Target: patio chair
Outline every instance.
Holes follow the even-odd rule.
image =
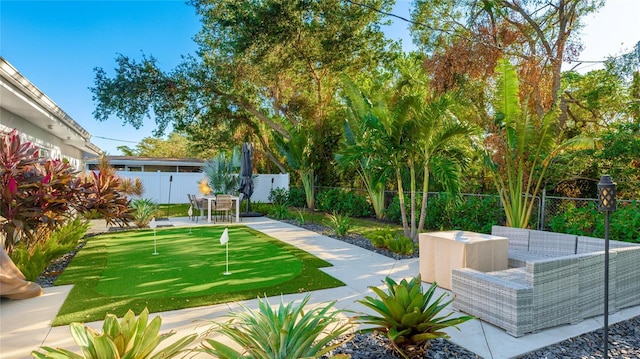
[[[200,199],[197,199],[195,195],[189,194],[187,194],[191,206],[194,211],[199,211],[200,215],[204,218],[204,201]],[[193,214],[190,219],[193,221],[198,222],[198,216],[197,214]]]
[[[215,208],[216,215],[220,215],[223,218],[227,217],[230,222],[231,220],[231,212],[233,208],[233,203],[231,195],[226,195],[220,194],[222,195],[216,195],[216,199]]]

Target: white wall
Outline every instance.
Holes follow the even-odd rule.
[[[116,171],[117,175],[123,178],[140,178],[143,184],[145,192],[141,197],[150,199],[160,204],[169,203],[188,203],[187,194],[195,194],[199,197],[203,195],[198,191],[198,184],[205,176],[201,173],[182,173],[160,172],[138,172]],[[289,174],[258,174],[254,179],[254,192],[251,198],[251,203],[258,202],[267,203],[269,194],[271,189],[280,188],[289,189]],[[172,180],[170,183],[170,176]]]

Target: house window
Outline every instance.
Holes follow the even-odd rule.
[[[158,165],[145,165],[144,168],[144,172],[176,172],[176,166]]]
[[[38,157],[41,159],[49,159],[50,157],[50,151],[47,149],[41,147],[39,148],[38,149]]]
[[[179,166],[178,168],[178,172],[183,173],[198,173],[202,172],[202,171],[201,167],[197,166]]]

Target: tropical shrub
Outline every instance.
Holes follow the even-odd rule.
[[[406,359],[410,358],[407,353],[411,353],[411,357],[424,358],[429,340],[449,337],[442,329],[453,327],[458,329],[457,325],[474,318],[470,316],[462,316],[455,318],[449,318],[453,312],[441,316],[441,312],[454,300],[442,301],[448,294],[444,293],[434,300],[434,294],[438,284],[433,283],[425,293],[422,288],[421,276],[419,275],[408,281],[404,279],[399,283],[388,277],[385,281],[388,291],[386,292],[376,287],[369,287],[379,298],[367,296],[362,300],[357,301],[376,312],[378,315],[361,314],[356,319],[360,324],[373,325],[362,330],[366,332],[378,331],[386,334],[393,348]]]
[[[447,195],[443,193],[435,196],[431,195],[429,197],[425,217],[424,229],[442,229],[446,228],[449,222],[447,210]],[[385,210],[385,217],[386,219],[395,223],[401,223],[402,221],[399,197],[396,195]],[[421,213],[420,209],[421,203],[421,196],[416,196],[415,203],[417,213],[416,216],[419,217]],[[410,201],[405,201],[406,212],[410,211]]]
[[[339,341],[335,340],[347,333],[350,327],[348,322],[343,322],[339,317],[343,311],[333,310],[334,302],[308,310],[304,308],[311,297],[307,295],[297,306],[292,303],[285,304],[281,302],[280,307],[274,310],[266,299],[259,299],[258,311],[253,311],[241,304],[243,311],[230,314],[232,319],[224,323],[214,323],[209,333],[219,333],[227,337],[245,350],[240,352],[217,340],[207,339],[203,351],[221,359],[253,358],[276,359],[305,358],[319,358],[351,339],[351,335]]]
[[[44,229],[53,230],[58,224],[66,219],[66,213],[71,209],[78,209],[82,208],[81,196],[85,189],[82,183],[76,178],[72,167],[66,161],[52,160],[46,160],[39,157],[38,150],[35,146],[28,142],[22,143],[17,131],[14,130],[3,136],[0,146],[0,217],[4,217],[0,224],[0,236],[5,236],[4,247],[7,253],[11,253],[14,245],[19,241],[26,242],[27,248],[31,248],[37,241],[49,239],[38,234]]]
[[[175,334],[171,332],[160,335],[161,319],[158,315],[148,323],[148,311],[146,307],[137,319],[130,309],[119,323],[114,314],[107,314],[104,321],[101,334],[79,323],[71,323],[70,328],[72,336],[81,350],[81,354],[77,354],[65,349],[56,349],[49,347],[41,347],[45,354],[33,350],[32,356],[39,359],[54,358],[60,359],[65,358],[79,359],[118,358],[143,359],[148,358],[173,358],[185,352],[185,348],[197,338],[197,333],[179,339],[163,349],[157,350],[158,344]]]
[[[428,230],[442,230],[451,228],[451,224],[450,211],[454,204],[453,200],[445,193],[438,193],[435,195],[429,195],[425,217],[425,224],[424,228]]]
[[[153,217],[157,216],[159,210],[159,206],[155,202],[150,199],[143,198],[139,198],[132,201],[130,205],[134,210],[133,215],[136,226],[140,228],[146,228]]]
[[[561,205],[561,210],[555,215],[551,217],[548,223],[549,228],[554,232],[581,235],[604,238],[605,232],[604,214],[597,210],[597,203],[593,202],[585,206],[579,207],[571,202]],[[618,203],[616,211],[611,212],[610,219],[610,239],[631,242],[640,242],[640,232],[636,229],[640,227],[640,204],[635,201],[628,203]]]
[[[378,228],[366,236],[371,241],[373,246],[377,248],[386,248],[385,241],[389,238],[394,238],[394,232],[388,227],[383,228]]]
[[[281,204],[274,204],[274,206],[273,204],[269,210],[268,215],[268,216],[278,220],[282,220],[291,218],[291,214],[287,205]]]
[[[289,204],[294,207],[303,208],[305,207],[306,203],[306,197],[304,189],[295,187],[291,187],[289,190],[288,197]]]
[[[251,205],[253,211],[266,214],[269,213],[270,210],[273,205],[271,203],[257,202],[252,202]]]
[[[46,239],[36,242],[30,249],[25,242],[20,242],[14,249],[10,255],[12,260],[29,281],[35,281],[42,272],[52,261],[73,250],[83,238],[89,227],[89,222],[78,217],[67,221],[50,232],[44,229],[40,231],[39,235],[46,236]]]
[[[399,198],[396,194],[391,201],[384,211],[385,215],[384,215],[387,220],[396,223],[401,223],[401,215]],[[405,201],[405,206],[408,211],[410,203]],[[420,203],[417,200],[416,203]]]
[[[269,194],[268,199],[271,203],[278,205],[289,205],[289,193],[286,189],[282,188],[276,188],[271,190]]]
[[[401,235],[392,239],[386,240],[385,245],[388,249],[395,253],[406,255],[411,255],[414,253],[415,243],[409,238]]]
[[[370,217],[372,212],[371,207],[365,196],[338,188],[334,188],[319,193],[317,194],[316,203],[316,208],[321,211],[337,213],[354,217]]]
[[[448,209],[450,222],[450,226],[447,228],[458,229],[482,233],[491,233],[491,226],[501,224],[504,217],[504,211],[500,205],[500,200],[498,196],[467,196],[456,206],[452,206]]]
[[[560,211],[549,219],[548,226],[554,232],[589,236],[593,235],[596,225],[596,219],[598,216],[598,212],[595,204],[591,204],[582,207],[578,207],[572,202],[565,202],[560,207]]]
[[[388,249],[395,253],[406,255],[410,255],[414,253],[414,243],[410,238],[406,237],[387,227],[383,228],[379,228],[367,235],[367,236],[375,247]]]
[[[610,218],[610,238],[616,240],[631,242],[640,243],[640,231],[637,230],[640,228],[640,204],[637,200],[630,203],[618,203],[616,211],[612,212]],[[595,233],[599,238],[604,238],[604,215],[600,215],[601,220],[597,222]]]
[[[343,215],[334,213],[329,215],[328,219],[326,224],[332,229],[335,235],[340,236],[346,236],[353,226],[351,219],[348,215]]]
[[[133,195],[138,196],[143,194],[137,190],[143,191],[142,186],[130,185],[116,174],[116,170],[110,165],[107,159],[103,155],[98,166],[98,171],[92,171],[84,175],[80,176],[84,188],[84,192],[82,200],[82,205],[78,212],[85,213],[91,211],[106,221],[108,225],[128,226],[129,222],[133,220],[132,210],[129,206],[129,200],[128,195]]]
[[[478,232],[483,233],[490,233],[492,225],[501,224],[504,217],[504,210],[501,208],[498,196],[465,196],[461,201],[456,198],[451,198],[445,193],[438,193],[434,195],[430,193],[426,210],[424,228],[428,230],[437,230],[458,229]],[[399,201],[396,195],[384,213],[387,219],[399,224],[401,220],[400,213]],[[410,204],[407,201],[406,206],[408,212]],[[420,202],[416,198],[416,207]]]

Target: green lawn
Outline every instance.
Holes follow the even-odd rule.
[[[80,251],[57,281],[56,285],[75,284],[54,322],[54,326],[76,322],[85,322],[103,319],[106,313],[113,313],[121,317],[130,308],[138,313],[146,306],[150,312],[155,312],[207,305],[274,295],[309,291],[340,286],[345,284],[317,269],[330,264],[306,252],[244,226],[229,226],[229,270],[232,274],[227,276],[223,274],[226,270],[226,247],[218,242],[224,227],[194,227],[189,234],[189,228],[157,229],[155,239],[158,255],[154,255],[154,235],[152,230],[140,230],[101,235],[90,239],[86,246]]]

